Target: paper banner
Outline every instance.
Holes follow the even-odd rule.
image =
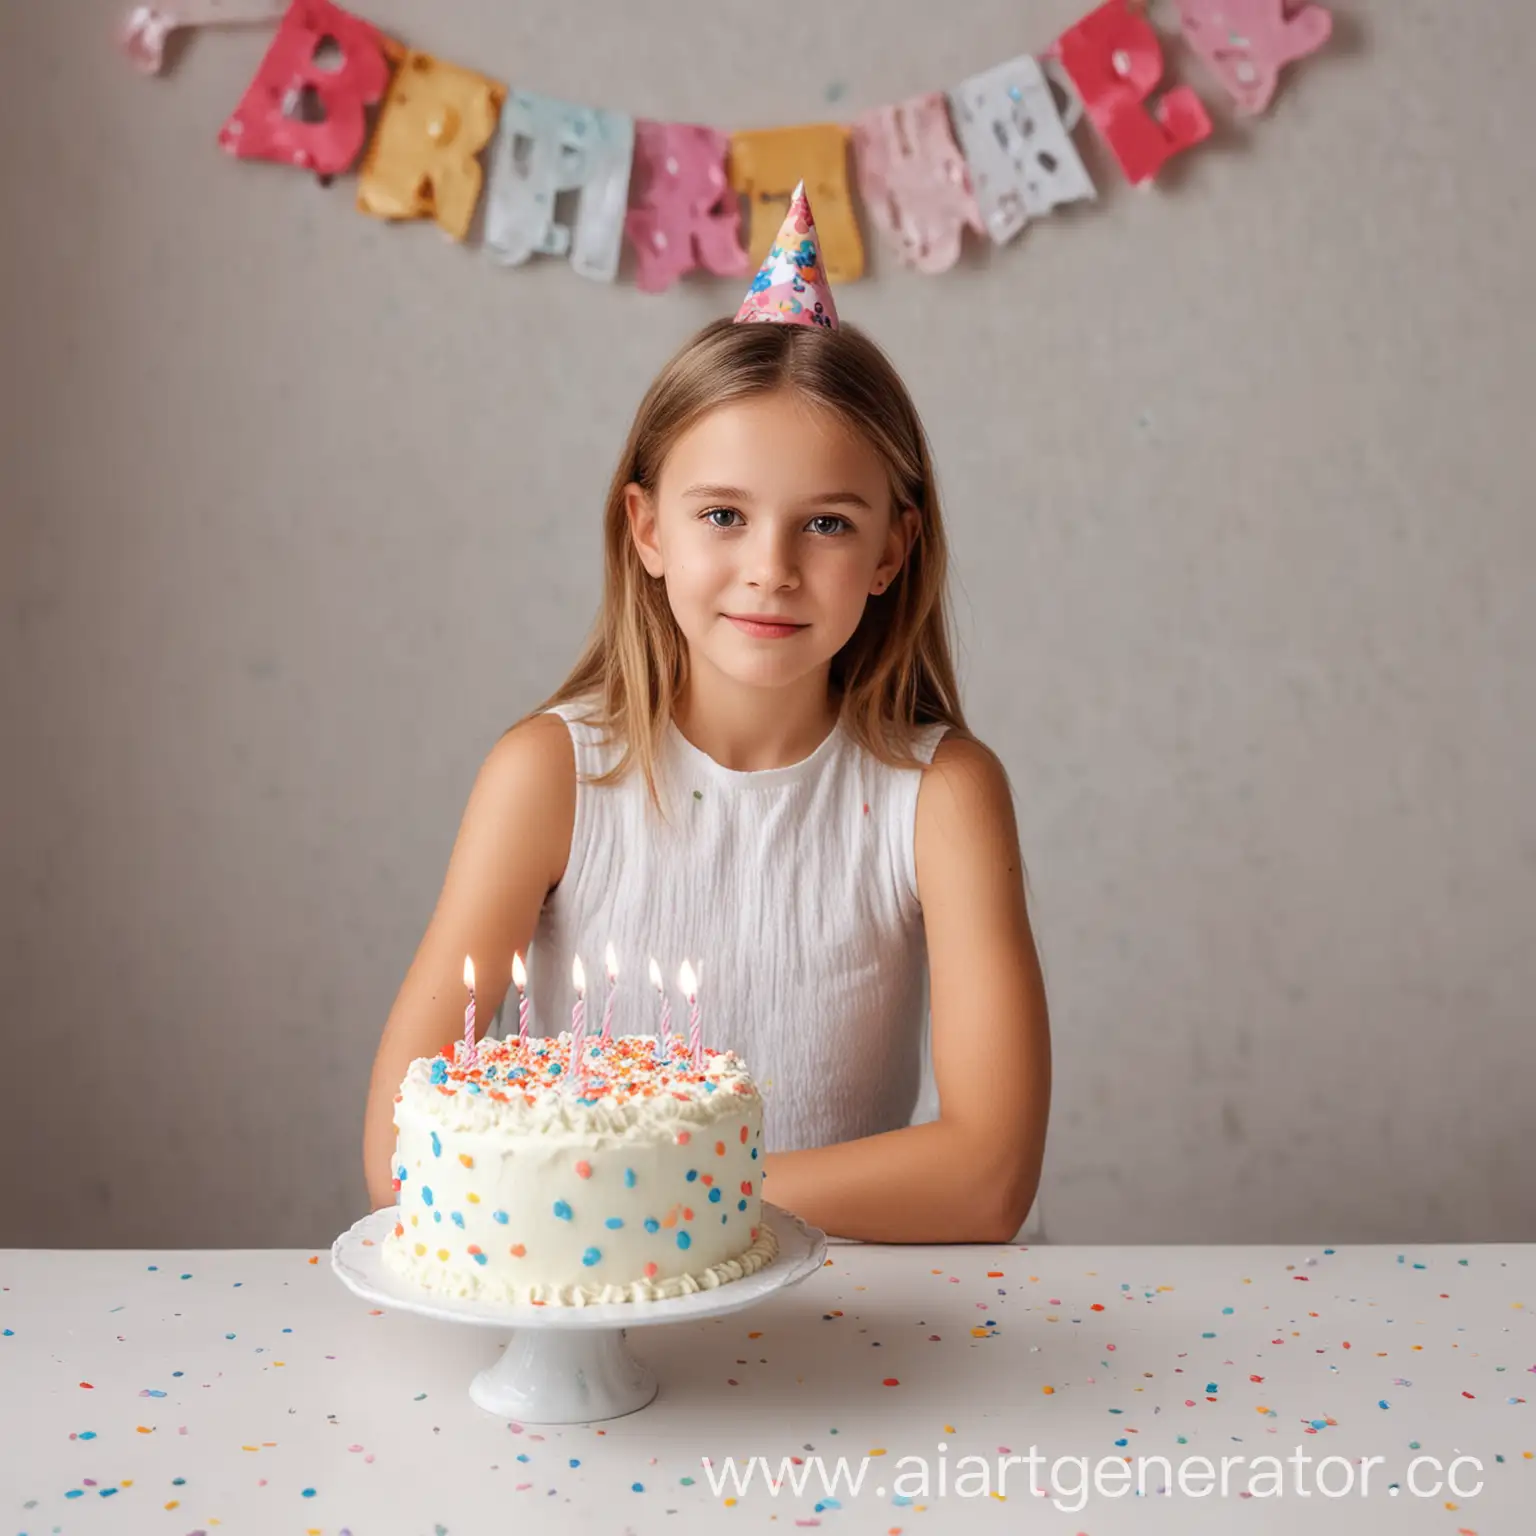
[[[371,25],[326,0],[293,0],[249,89],[218,135],[220,145],[236,157],[275,161],[327,176],[348,170],[362,148],[367,134],[366,108],[379,100],[389,85],[383,38]]]
[[[273,23],[279,20],[287,8],[288,0],[175,0],[174,8],[143,5],[134,7],[124,23],[120,38],[121,46],[132,62],[145,73],[159,73],[163,70],[166,43],[172,31],[219,25],[248,25]]]
[[[814,214],[827,274],[834,286],[856,280],[863,275],[864,259],[862,243],[852,205],[847,170],[847,132],[838,124],[823,124],[741,132],[731,135],[728,175],[734,188],[749,199],[749,251],[753,264],[762,264],[786,215],[793,189],[803,179]]]
[[[634,157],[624,229],[637,256],[636,284],[643,292],[659,293],[697,265],[718,276],[745,275],[751,270],[750,256],[740,242],[740,200],[728,181],[724,167],[730,141],[726,135],[706,127],[639,120],[635,124]]]
[[[1134,0],[1110,0],[1062,34],[1052,50],[1073,82],[1092,121],[1133,185],[1149,181],[1169,158],[1209,137],[1212,123],[1196,92],[1186,86],[1165,92],[1152,114],[1144,106],[1163,75],[1163,58],[1156,31],[1141,13],[1130,8]]]
[[[393,221],[431,218],[456,241],[467,236],[480,195],[483,177],[478,155],[491,138],[507,88],[480,74],[412,50],[404,51],[362,168],[356,204],[361,212]]]
[[[1025,55],[966,79],[949,97],[955,128],[970,169],[972,184],[989,235],[999,245],[1015,237],[1029,220],[1067,202],[1096,199],[1096,191],[1069,135],[1081,115],[1081,105],[1074,100],[1066,123],[1058,113],[1052,85],[1036,58]]]
[[[902,260],[924,274],[936,274],[952,268],[961,251],[963,228],[985,232],[966,164],[951,130],[945,95],[936,92],[862,114],[852,126],[851,137],[857,183],[870,217]]]
[[[1286,0],[1177,0],[1183,34],[1245,115],[1261,113],[1274,97],[1281,67],[1320,49],[1332,34],[1332,16],[1323,6],[1308,4],[1288,14]]]
[[[522,264],[535,254],[568,256],[576,273],[601,282],[614,280],[621,250],[634,141],[634,121],[625,114],[591,109],[534,93],[513,90],[503,111],[492,157],[486,216],[486,247],[497,260],[510,265]],[[573,227],[556,222],[556,196],[569,192],[579,193]]]

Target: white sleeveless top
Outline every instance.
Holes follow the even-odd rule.
[[[701,1033],[705,1046],[737,1051],[765,1093],[765,1147],[773,1152],[828,1145],[911,1124],[923,1066],[927,1013],[927,963],[914,860],[915,813],[921,770],[889,768],[856,744],[839,724],[810,756],[792,765],[749,773],[719,765],[669,724],[657,775],[670,826],[655,813],[638,766],[613,786],[581,782],[616,762],[620,746],[603,747],[580,702],[555,706],[572,734],[578,775],[572,844],[565,874],[544,904],[528,958],[531,1033],[552,1035],[571,1026],[573,953],[581,956],[587,982],[585,1026],[589,1036],[601,1031],[609,984],[603,956],[611,941],[618,963],[613,1033],[656,1033],[662,1003],[647,974],[654,955],[669,993],[672,1032],[688,1035],[689,1008],[678,987],[679,966],[687,958],[698,972]],[[912,753],[927,764],[948,726],[920,727]],[[508,994],[502,1033],[516,1028],[516,995]]]

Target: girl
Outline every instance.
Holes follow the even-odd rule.
[[[1012,1240],[1032,1207],[1043,1154],[1051,1082],[1047,1008],[1028,916],[1009,785],[1000,761],[968,732],[960,710],[948,636],[945,535],[924,431],[905,388],[875,344],[837,321],[804,191],[797,190],[789,216],[737,319],[708,325],[665,366],[640,405],[606,502],[604,605],[585,652],[562,687],[491,749],[471,793],[436,910],[387,1021],[374,1065],[364,1133],[365,1172],[374,1207],[392,1204],[393,1098],[411,1060],[443,1050],[462,1034],[464,956],[476,960],[478,1017],[490,1021],[508,990],[514,951],[527,956],[532,1017],[550,1034],[570,1007],[573,954],[587,966],[589,1015],[607,999],[602,960],[611,942],[619,962],[614,1033],[653,1032],[659,1005],[646,973],[654,955],[670,984],[685,957],[699,974],[704,1044],[737,1051],[765,1091],[765,1197],[838,1237],[927,1243]],[[939,1116],[915,1126],[926,981]]]

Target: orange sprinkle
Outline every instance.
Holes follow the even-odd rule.
[[[461,1164],[467,1168],[474,1168],[474,1162],[472,1155],[465,1153],[459,1153],[459,1159]]]
[[[518,1258],[525,1256],[526,1251],[525,1246],[520,1243],[512,1245],[509,1249],[511,1256]]]

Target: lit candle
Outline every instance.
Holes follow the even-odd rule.
[[[656,988],[661,998],[661,1014],[657,1037],[659,1051],[665,1052],[668,1046],[668,1039],[670,1028],[670,1003],[666,995],[661,971],[654,957],[650,957],[649,972],[651,982]]]
[[[475,974],[472,959],[466,954],[463,973],[464,984],[468,991],[468,1000],[465,1012],[464,1033],[462,1057],[465,1068],[473,1065],[477,1057],[475,1022],[475,998],[474,994]]]
[[[512,977],[519,995],[519,1028],[518,1037],[520,1045],[525,1045],[528,1037],[529,1013],[529,1001],[526,995],[526,971],[520,953],[514,952],[512,967]]]
[[[689,1051],[696,1069],[702,1068],[703,1054],[697,993],[698,982],[693,966],[685,959],[680,970],[680,988],[690,1005]]]
[[[577,995],[572,1015],[571,1042],[571,1073],[577,1075],[582,1071],[581,1055],[584,1026],[584,1000],[585,978],[584,971],[579,955],[573,957],[572,978]]]
[[[601,1044],[607,1046],[611,1037],[611,1029],[618,970],[616,954],[611,941],[607,946],[605,959],[609,980],[609,985],[601,1034]]]

